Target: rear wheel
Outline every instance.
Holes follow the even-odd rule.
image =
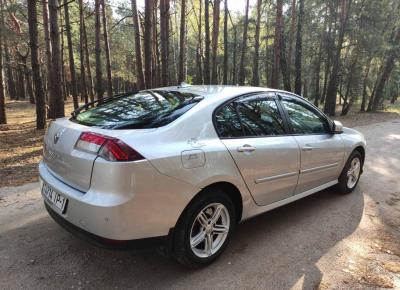
[[[215,260],[225,249],[229,241],[236,224],[236,217],[235,208],[232,201],[227,194],[220,190],[216,189],[212,189],[204,192],[189,205],[182,215],[175,229],[173,245],[175,258],[179,263],[192,268],[204,266],[209,264]]]
[[[362,157],[359,151],[353,151],[348,160],[339,178],[339,182],[337,187],[339,191],[345,193],[349,193],[353,191],[357,185],[362,171],[363,163]]]

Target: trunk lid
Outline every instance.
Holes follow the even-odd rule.
[[[74,149],[76,142],[81,134],[84,130],[83,126],[75,124],[66,119],[59,119],[52,122],[44,138],[44,161],[52,173],[58,178],[67,184],[81,191],[86,191],[89,189],[93,164],[96,157],[96,155],[84,152],[78,151]]]
[[[156,129],[125,130],[110,130],[91,127],[75,123],[66,118],[62,118],[52,122],[44,138],[44,162],[52,174],[68,185],[85,193],[90,188],[92,171],[97,155],[95,154],[75,149],[75,145],[82,132],[92,132],[108,136],[115,137],[129,133],[129,136],[135,135],[139,138],[144,132],[153,131]]]

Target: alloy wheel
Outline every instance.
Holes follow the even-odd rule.
[[[348,188],[352,189],[357,183],[360,174],[361,168],[361,162],[359,158],[357,157],[355,157],[351,162],[350,167],[347,172],[347,184]]]
[[[191,228],[190,235],[190,245],[193,252],[198,258],[206,258],[211,256],[217,252],[223,245],[228,235],[230,227],[230,217],[228,209],[221,203],[212,203],[203,208],[196,217]]]

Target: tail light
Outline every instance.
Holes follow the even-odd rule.
[[[84,151],[95,154],[109,161],[136,161],[145,159],[142,155],[117,138],[110,137],[94,133],[87,132],[83,132],[80,136],[75,146],[75,148],[79,150]]]

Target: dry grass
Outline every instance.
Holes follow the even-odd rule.
[[[334,119],[342,122],[344,126],[349,127],[363,126],[381,122],[389,121],[395,119],[400,119],[400,103],[399,101],[394,104],[390,104],[389,102],[385,102],[384,106],[384,110],[377,112],[371,113],[373,112],[362,112],[364,113],[359,112],[360,105],[358,104],[353,106],[350,112],[345,116],[340,116],[342,106],[338,105],[336,109],[336,116]]]
[[[45,130],[35,130],[35,106],[26,101],[10,101],[6,103],[7,120],[9,124],[0,126],[0,187],[7,186],[15,186],[38,180],[37,170],[37,166],[42,154],[42,141]],[[67,101],[66,108],[66,114],[72,111],[72,103]]]
[[[393,273],[400,274],[400,263],[398,262],[383,262],[382,264],[383,268],[384,268],[389,271]]]
[[[400,110],[399,112],[395,111],[391,111],[387,110],[389,111],[380,111],[375,113],[371,113],[367,112],[363,113],[355,112],[345,116],[339,116],[334,119],[336,119],[342,122],[344,126],[349,127],[363,126],[372,124],[382,122],[388,121],[400,118]]]
[[[39,131],[35,130],[35,106],[26,101],[10,101],[6,103],[6,108],[8,121],[8,125],[0,125],[0,187],[7,186],[15,186],[38,180],[37,169],[37,165],[42,155],[42,142],[44,130]],[[337,117],[337,119],[342,121],[345,126],[351,127],[386,121],[393,119],[400,118],[400,105],[391,106],[387,111],[375,113],[359,113],[353,112],[349,115],[344,117]],[[67,116],[72,110],[72,102],[68,100],[65,111]]]

